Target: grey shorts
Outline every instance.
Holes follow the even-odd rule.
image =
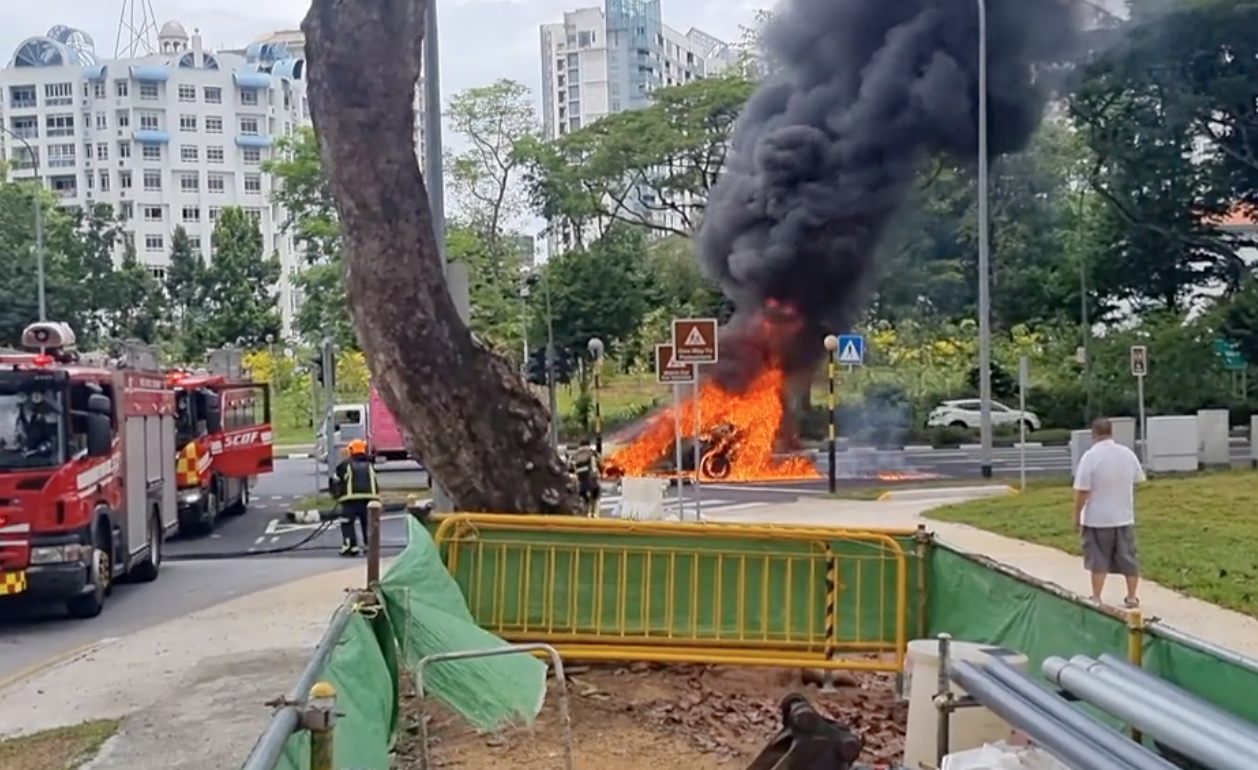
[[[1100,528],[1084,527],[1082,533],[1082,540],[1085,568],[1092,573],[1116,574],[1127,576],[1139,575],[1138,553],[1134,526],[1129,526]]]

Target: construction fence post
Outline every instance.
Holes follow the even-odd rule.
[[[335,708],[336,692],[334,686],[326,682],[318,682],[310,690],[308,703],[302,717],[302,726],[310,732],[310,770],[336,770],[335,765],[334,739],[336,716]]]
[[[379,583],[381,571],[381,523],[383,508],[382,502],[373,499],[368,505],[367,560],[367,585],[369,589]]]

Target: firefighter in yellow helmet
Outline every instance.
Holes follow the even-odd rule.
[[[336,496],[341,520],[342,543],[341,556],[357,556],[360,552],[355,527],[356,521],[362,532],[364,547],[368,543],[368,503],[379,499],[378,484],[373,460],[368,454],[368,447],[364,441],[357,439],[350,441],[346,449],[347,457],[336,468],[333,481],[333,492]]]

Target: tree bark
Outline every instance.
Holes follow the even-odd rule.
[[[446,283],[434,237],[428,195],[416,158],[413,97],[420,72],[426,2],[422,0],[315,0],[302,25],[306,40],[308,90],[312,119],[341,223],[350,313],[381,396],[405,428],[415,450],[450,495],[458,510],[495,513],[578,512],[581,506],[563,466],[548,441],[549,416],[511,365],[475,341],[458,314]]]

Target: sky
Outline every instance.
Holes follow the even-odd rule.
[[[482,86],[504,77],[521,81],[537,92],[541,77],[539,25],[561,21],[564,10],[601,5],[601,0],[444,0],[439,7],[443,93],[445,97],[469,87]],[[310,3],[304,0],[150,0],[158,25],[168,20],[178,20],[190,33],[199,28],[208,49],[240,47],[271,31],[298,27]],[[42,0],[33,3],[9,2],[0,17],[0,53],[6,65],[16,47],[28,37],[45,34],[49,28],[60,23],[87,32],[95,39],[97,54],[105,59],[113,56],[124,0]],[[739,24],[749,23],[756,8],[765,6],[772,0],[663,0],[663,15],[665,23],[684,32],[693,26],[732,42],[738,40]]]

